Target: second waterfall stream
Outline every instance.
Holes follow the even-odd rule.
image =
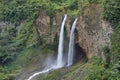
[[[68,60],[67,64],[68,62],[67,66],[71,66],[73,63],[74,51],[74,36],[75,38],[74,34],[75,35],[74,33],[76,25],[76,23],[78,19],[79,18],[76,18],[72,26],[70,34],[69,44],[68,55]]]
[[[37,72],[32,75],[27,79],[24,80],[33,80],[31,79],[38,75],[44,73],[48,72],[52,70],[58,69],[66,66],[64,65],[67,64],[68,67],[72,65],[73,64],[73,60],[74,46],[74,33],[76,25],[77,19],[79,18],[76,18],[72,26],[71,32],[70,35],[69,47],[67,48],[69,48],[68,51],[68,61],[64,61],[63,60],[64,50],[63,52],[64,46],[64,30],[65,24],[67,17],[67,15],[65,15],[61,25],[60,33],[59,37],[58,52],[57,58],[56,62],[57,60],[56,64],[54,63],[51,64],[51,66],[46,66],[49,68],[46,68],[43,70],[39,72]],[[66,63],[64,62],[68,62]]]

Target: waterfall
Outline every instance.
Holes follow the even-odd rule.
[[[46,67],[50,67],[39,72],[37,72],[32,75],[27,79],[25,80],[30,80],[34,77],[40,74],[42,74],[48,72],[52,70],[58,69],[64,66],[63,59],[63,49],[64,35],[64,30],[65,22],[67,18],[67,15],[65,15],[65,16],[62,23],[61,28],[59,40],[58,51],[57,61],[57,65],[54,65],[54,63],[50,65],[52,66],[48,66]]]
[[[73,59],[74,53],[73,55],[74,51],[74,33],[76,25],[76,23],[78,19],[79,18],[76,18],[72,26],[72,28],[70,33],[70,37],[69,41],[70,39],[69,43],[68,56],[68,62],[67,66],[71,66],[73,63]]]
[[[40,74],[42,74],[50,71],[51,70],[53,69],[51,68],[38,72],[35,73],[26,80],[30,80],[34,77]]]
[[[60,32],[59,41],[58,50],[57,63],[57,67],[63,67],[64,66],[63,59],[63,48],[64,44],[63,46],[64,41],[63,43],[64,39],[64,29],[65,23],[67,16],[66,14],[65,16],[62,23]]]

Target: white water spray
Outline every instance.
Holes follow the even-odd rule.
[[[61,28],[59,40],[58,50],[57,63],[58,64],[54,65],[55,63],[52,64],[49,68],[45,69],[42,71],[34,73],[34,74],[27,79],[28,80],[30,80],[36,76],[40,74],[42,74],[48,72],[52,70],[58,69],[64,66],[63,59],[63,48],[64,34],[64,30],[65,22],[67,18],[67,15],[65,15],[65,16],[62,23]]]
[[[74,51],[74,30],[75,32],[76,23],[78,19],[79,18],[76,18],[72,26],[72,28],[70,34],[69,49],[68,52],[68,62],[67,66],[71,66],[73,63],[73,59],[74,53],[73,55]]]
[[[26,80],[30,80],[34,77],[40,74],[42,74],[50,71],[52,68],[51,68],[38,72],[35,73]]]
[[[66,14],[62,23],[61,28],[59,40],[58,52],[57,61],[57,67],[63,67],[64,66],[63,59],[63,45],[64,41],[63,43],[64,39],[64,29],[65,23],[67,16]]]

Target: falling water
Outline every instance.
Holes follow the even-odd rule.
[[[67,66],[71,66],[73,63],[73,59],[74,47],[74,33],[76,25],[76,23],[78,19],[79,18],[76,18],[72,26],[72,28],[70,34],[69,49],[68,52],[68,62]]]
[[[62,60],[63,58],[63,47],[64,33],[64,27],[67,16],[66,14],[65,16],[62,23],[61,28],[59,40],[58,51],[57,61],[57,65],[54,65],[54,62],[49,68],[42,70],[44,71],[37,72],[32,75],[27,79],[25,80],[30,80],[34,77],[40,74],[42,74],[48,72],[52,70],[58,69],[64,66],[64,64]]]
[[[58,52],[57,61],[57,67],[63,67],[64,63],[63,62],[63,47],[64,35],[64,27],[67,16],[66,14],[62,23],[61,28],[59,40]]]
[[[44,70],[36,73],[29,77],[27,80],[30,80],[34,77],[40,74],[42,74],[50,71],[51,70],[53,69],[51,68]]]

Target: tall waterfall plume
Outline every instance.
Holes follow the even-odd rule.
[[[48,72],[52,70],[58,69],[64,66],[63,59],[63,49],[64,35],[64,30],[65,22],[67,18],[67,15],[65,15],[62,23],[61,28],[59,40],[58,50],[57,63],[56,65],[53,64],[55,63],[51,64],[50,68],[48,65],[49,68],[42,70],[44,71],[37,72],[32,75],[27,79],[25,80],[30,80],[36,76],[40,74],[42,74]]]
[[[68,61],[67,66],[71,66],[73,63],[74,51],[74,33],[76,25],[76,23],[78,19],[77,17],[73,23],[72,28],[70,34],[69,44],[68,55]]]
[[[63,50],[64,44],[63,46],[64,42],[64,30],[65,22],[67,18],[67,15],[65,15],[62,23],[60,32],[59,41],[58,50],[57,63],[57,67],[63,67],[64,66],[63,59]]]

